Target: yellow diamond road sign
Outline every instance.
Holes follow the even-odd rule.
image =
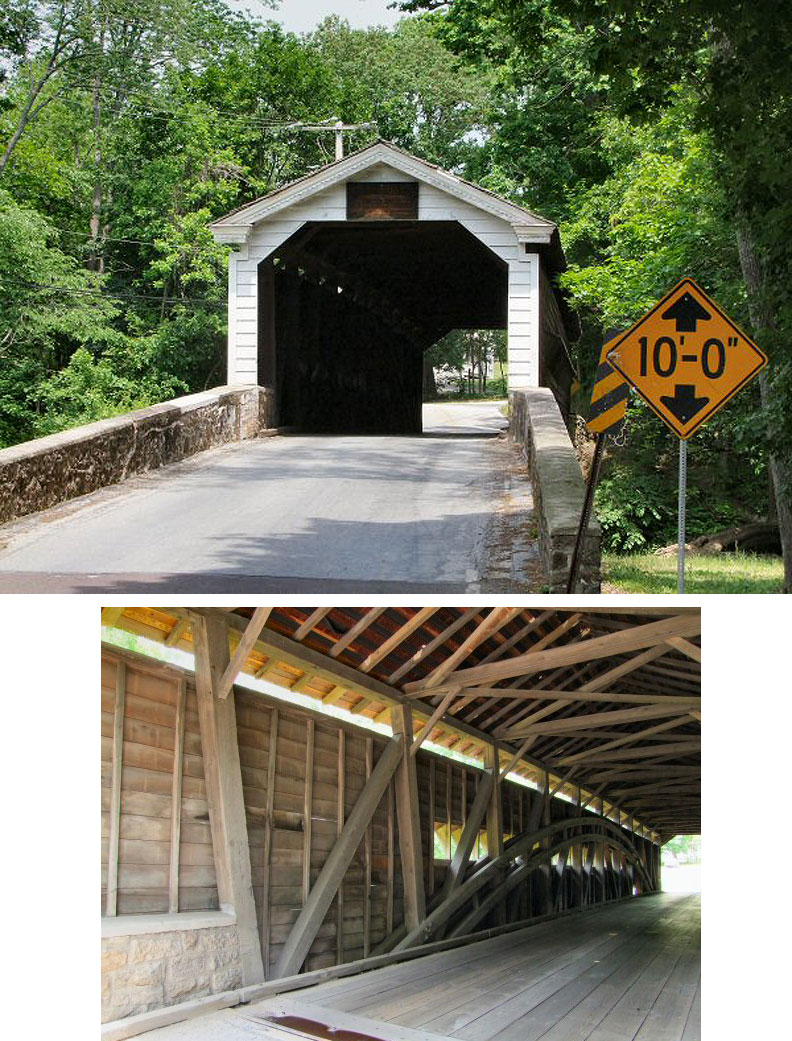
[[[694,281],[685,278],[630,329],[610,345],[607,360],[638,392],[661,419],[682,439],[687,439],[709,418],[755,376],[768,362],[767,356],[719,308]]]

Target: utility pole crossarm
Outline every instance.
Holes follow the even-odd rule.
[[[332,131],[335,135],[335,160],[343,159],[344,155],[343,132],[375,128],[376,124],[369,122],[354,124],[346,124],[339,120],[331,119],[323,123],[313,124],[295,123],[290,125],[288,129],[299,130],[318,133]]]

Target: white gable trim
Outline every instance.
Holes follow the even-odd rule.
[[[383,163],[434,187],[483,211],[505,220],[516,229],[521,242],[548,243],[555,228],[552,223],[536,216],[521,208],[462,181],[452,174],[439,170],[383,142],[379,142],[287,187],[249,205],[209,225],[215,240],[220,243],[245,243],[253,226],[288,207],[350,178],[377,164]]]

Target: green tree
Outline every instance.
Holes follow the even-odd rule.
[[[715,160],[713,167],[734,229],[746,298],[743,305],[759,341],[771,358],[771,369],[760,378],[763,424],[785,560],[785,591],[792,591],[792,292],[788,275],[792,262],[792,168],[787,160],[792,146],[792,26],[788,5],[772,0],[724,4],[719,0],[482,0],[405,0],[399,5],[404,11],[431,10],[468,37],[470,49],[485,52],[491,39],[509,34],[515,48],[528,60],[540,62],[554,18],[565,19],[588,44],[580,54],[591,76],[603,77],[610,106],[636,124],[651,123],[672,101],[680,86],[688,87],[695,99],[695,118],[708,134]]]
[[[595,29],[600,44],[592,53],[592,67],[610,76],[613,96],[623,112],[638,121],[651,117],[668,101],[679,83],[689,84],[697,96],[697,116],[712,138],[717,157],[717,175],[727,198],[735,230],[750,319],[758,340],[771,357],[771,368],[759,378],[766,438],[785,563],[784,592],[792,592],[792,291],[788,275],[792,262],[792,170],[786,158],[792,149],[792,22],[788,5],[774,0],[754,0],[725,5],[716,0],[552,0],[555,6],[571,18]],[[516,0],[502,0],[502,9],[508,13],[515,35],[529,51],[537,45],[536,25],[531,16],[534,4]]]
[[[478,147],[478,141],[485,132],[484,116],[492,78],[488,67],[474,67],[458,58],[443,42],[429,22],[419,19],[404,19],[392,30],[382,29],[352,30],[347,22],[333,16],[326,19],[309,38],[309,44],[324,59],[335,80],[335,113],[348,122],[374,122],[377,130],[360,132],[352,141],[353,146],[365,144],[375,136],[382,137],[428,160],[453,169],[463,167]]]

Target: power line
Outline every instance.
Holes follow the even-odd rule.
[[[337,117],[331,117],[327,120],[310,122],[299,120],[279,118],[269,118],[217,108],[211,101],[203,98],[188,97],[182,100],[184,105],[204,104],[207,108],[209,115],[221,116],[232,122],[242,122],[252,127],[260,129],[289,131],[291,130],[316,132],[321,131],[346,131],[377,128],[376,122],[370,121],[358,124],[343,125],[339,127]],[[183,117],[184,112],[151,101],[151,96],[133,89],[124,89],[125,96],[131,98],[142,98],[146,104],[140,106],[145,109],[150,118]],[[75,83],[71,85],[79,89],[94,92],[95,84]],[[114,99],[112,95],[100,90],[100,94],[106,102]],[[127,110],[122,115],[134,117],[136,114]]]
[[[265,117],[217,108],[210,100],[198,97],[189,97],[182,99],[183,105],[198,104],[205,104],[212,114],[225,117],[233,121],[243,120],[247,122],[265,128],[288,129],[305,125],[299,120],[271,117]],[[149,112],[175,116],[181,116],[184,112],[166,106],[160,103],[149,94],[133,89],[121,88],[127,98],[140,98],[147,102],[144,106]],[[95,84],[77,82],[69,84],[78,89],[93,92],[95,88]],[[107,101],[114,100],[113,94],[108,93],[109,87],[99,91],[100,95]]]
[[[206,304],[211,307],[224,308],[226,303],[206,298],[194,298],[166,297],[156,294],[141,294],[119,293],[99,288],[93,289],[78,289],[52,284],[48,284],[22,280],[17,280],[1,278],[0,285],[15,285],[42,291],[53,291],[59,293],[73,295],[85,295],[102,296],[109,299],[152,300],[160,303],[192,305],[193,304]]]
[[[90,233],[74,231],[49,224],[49,226],[52,230],[57,231],[63,234],[77,237],[81,237],[93,240],[99,243],[112,242],[138,244],[156,246],[156,242],[129,238],[123,238],[104,235],[96,237]]]

